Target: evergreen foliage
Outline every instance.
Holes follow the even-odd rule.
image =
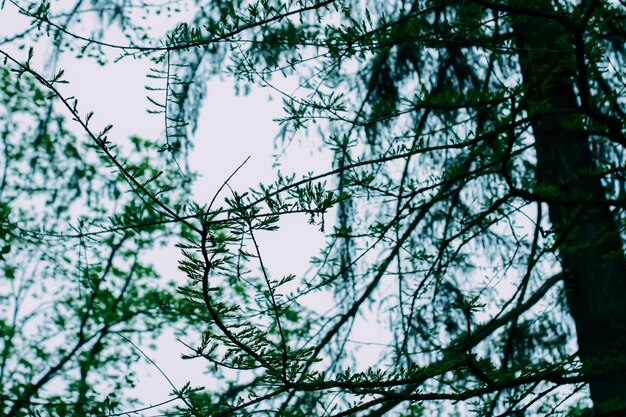
[[[2,1],[0,14],[16,9],[30,21],[21,33],[0,38],[0,414],[8,416],[111,416],[126,415],[227,416],[620,416],[626,414],[626,265],[624,252],[626,193],[626,4],[620,0],[394,0],[385,2],[348,0],[136,2],[125,0],[76,0],[67,10],[55,2]],[[279,145],[311,141],[334,154],[334,165],[312,173],[277,174],[275,182],[237,191],[226,181],[210,201],[193,201],[187,160],[211,77],[232,76],[240,93],[259,86],[271,89],[284,103]],[[96,60],[103,66],[134,58],[152,60],[146,107],[164,123],[163,138],[114,139],[111,128],[91,124],[93,113],[64,91],[63,55]],[[146,340],[159,342],[163,330],[183,337],[183,356],[208,372],[205,386],[172,386],[171,396],[158,405],[134,404],[130,390],[136,383],[132,363],[150,357],[141,347]],[[287,215],[303,215],[328,238],[307,276],[271,276],[256,237],[276,230]],[[186,283],[167,283],[143,257],[161,243],[178,242]],[[42,41],[54,46],[51,76],[32,62]],[[374,347],[359,338],[357,327],[383,328],[389,337]],[[145,23],[165,12],[176,27],[161,38]],[[315,297],[333,298],[333,309],[321,312],[309,303]],[[283,91],[284,79],[297,79],[299,89]],[[108,30],[122,31],[126,43],[109,39]],[[182,18],[186,6],[196,12],[190,19]]]

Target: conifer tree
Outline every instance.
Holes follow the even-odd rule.
[[[130,158],[102,131],[90,127],[90,115],[62,91],[63,74],[47,77],[26,58],[0,49],[5,65],[2,75],[4,177],[1,228],[4,280],[22,285],[50,285],[33,279],[21,260],[37,250],[59,290],[51,296],[58,313],[34,338],[21,328],[20,314],[3,312],[0,378],[8,387],[0,398],[6,415],[122,415],[128,404],[112,395],[127,388],[122,381],[106,396],[97,396],[96,384],[109,384],[121,375],[107,370],[137,354],[132,336],[142,322],[155,337],[159,326],[194,329],[199,335],[183,354],[209,371],[205,387],[173,387],[173,408],[159,407],[166,415],[377,416],[459,415],[494,416],[618,416],[626,413],[626,264],[624,252],[626,77],[624,70],[626,5],[619,1],[503,0],[397,0],[386,2],[327,0],[286,2],[263,0],[191,2],[198,12],[186,22],[171,8],[176,27],[164,38],[155,37],[131,14],[138,10],[149,19],[152,5],[94,1],[91,9],[79,1],[69,14],[58,14],[46,3],[6,2],[31,19],[33,35],[50,36],[60,54],[76,50],[84,56],[152,59],[152,76],[165,87],[151,89],[148,106],[165,120],[164,137],[157,141],[133,138],[137,158]],[[278,175],[275,182],[246,190],[231,189],[228,178],[210,201],[190,201],[184,161],[192,146],[208,79],[232,75],[240,89],[266,87],[284,101],[279,145],[310,140],[334,155],[334,165],[310,174]],[[307,276],[272,276],[257,238],[260,232],[276,230],[283,216],[303,215],[327,237],[327,243]],[[136,259],[137,249],[148,250],[161,232],[178,240],[184,259],[179,265],[188,282],[177,289],[138,284],[155,273]],[[116,23],[127,36],[127,43],[81,34],[71,17],[96,12],[100,22]],[[36,191],[51,200],[41,217],[27,211],[22,205]],[[372,347],[355,330],[364,325],[389,335]],[[47,395],[43,389],[57,374],[68,384],[60,396]],[[88,202],[89,215],[76,221],[67,202]],[[310,297],[331,297],[334,307],[326,313],[310,305]],[[60,347],[49,340],[61,327],[71,334],[68,344]],[[63,127],[73,119],[85,141],[78,141]],[[19,289],[6,296],[15,308],[25,305]],[[289,78],[299,83],[294,92],[281,88]],[[29,32],[9,42],[32,42]],[[18,125],[13,120],[19,114],[31,122]],[[69,221],[77,229],[71,234],[62,226]],[[118,342],[129,351],[108,350]],[[71,247],[77,255],[63,257]]]

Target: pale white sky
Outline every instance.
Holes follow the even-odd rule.
[[[235,189],[241,192],[262,182],[271,183],[277,173],[272,167],[276,151],[274,143],[279,127],[273,119],[282,115],[281,100],[270,88],[254,87],[248,96],[235,96],[233,80],[225,76],[216,78],[207,85],[207,92],[194,141],[195,146],[190,155],[190,167],[203,175],[193,187],[194,196],[199,203],[209,202],[224,180],[250,155],[250,159],[229,184]],[[116,63],[112,61],[102,68],[90,59],[76,60],[66,54],[60,63],[70,84],[62,89],[68,95],[78,98],[83,113],[95,111],[91,124],[97,130],[109,124],[115,125],[109,139],[122,147],[130,135],[159,139],[163,136],[164,123],[161,115],[147,114],[146,109],[150,106],[145,96],[154,93],[145,90],[145,85],[155,83],[146,77],[152,64],[146,60],[127,58]],[[307,270],[310,257],[318,255],[326,240],[316,227],[308,224],[306,216],[287,216],[280,221],[281,231],[273,233],[258,233],[261,250],[270,273],[276,278],[292,273],[300,276]],[[202,374],[206,364],[199,361],[182,361],[179,356],[187,350],[176,341],[171,332],[165,332],[159,341],[157,351],[146,351],[178,388],[188,381],[195,385],[206,385],[211,380]],[[330,152],[322,152],[312,135],[291,147],[281,163],[281,172],[303,175],[310,171],[324,172],[331,167],[332,159]],[[144,364],[140,373],[136,393],[145,404],[164,401],[172,390],[161,375],[150,365]],[[153,251],[150,256],[165,279],[175,279],[182,283],[185,277],[177,268],[179,250],[170,246]],[[363,341],[378,342],[389,340],[389,335],[374,317],[361,316],[356,323],[352,337]],[[5,9],[0,11],[0,39],[13,30],[21,31],[29,21],[18,16],[11,2],[7,1]],[[34,67],[42,69],[50,52],[49,45],[42,43],[35,48]],[[320,311],[326,311],[334,302],[327,295],[308,301]],[[150,18],[155,19],[155,30],[165,30],[173,25],[165,16],[157,17],[153,13]],[[373,346],[370,351],[364,347],[361,356],[365,364],[372,365],[378,351]],[[0,45],[0,48],[24,57],[27,51],[17,51],[10,45]],[[174,23],[192,14],[188,12],[175,17]],[[331,213],[326,220],[328,225],[335,223]],[[68,0],[61,0],[55,4],[74,4]],[[119,34],[114,31],[108,35],[115,39]]]
[[[250,160],[229,184],[240,193],[262,182],[271,183],[277,173],[272,167],[275,152],[274,141],[279,129],[278,124],[272,120],[282,115],[281,100],[275,96],[270,100],[271,89],[253,88],[248,96],[235,96],[233,79],[223,77],[212,80],[207,86],[207,92],[194,141],[195,146],[190,156],[190,167],[203,175],[193,187],[195,200],[202,203],[208,202],[225,179],[250,155]],[[108,137],[121,148],[131,134],[147,138],[162,138],[164,124],[162,115],[147,114],[146,110],[150,105],[145,97],[150,93],[143,86],[155,83],[146,77],[152,64],[147,60],[127,58],[116,63],[112,61],[103,67],[88,59],[77,60],[66,53],[59,64],[70,84],[63,86],[63,93],[78,98],[80,113],[95,112],[90,124],[97,131],[109,124],[115,126]],[[302,275],[307,268],[310,257],[317,255],[326,240],[316,227],[308,224],[306,216],[291,216],[282,218],[280,232],[257,234],[266,266],[275,279],[291,273]],[[150,356],[179,388],[190,379],[193,385],[207,384],[202,372],[206,364],[198,361],[181,361],[180,356],[186,350],[169,331],[159,341],[157,351],[146,350]],[[330,152],[322,153],[316,144],[304,141],[301,145],[290,147],[287,157],[281,161],[281,172],[303,175],[312,170],[321,171],[328,169],[332,161]],[[146,364],[141,371],[136,393],[146,403],[161,402],[172,389],[155,369]],[[181,282],[186,278],[177,268],[179,250],[171,246],[157,250],[150,256],[165,279],[173,278]],[[0,13],[0,40],[13,32],[18,32],[27,27],[28,19],[19,15],[10,1]],[[33,67],[44,72],[52,49],[45,41],[35,45]],[[19,57],[26,57],[27,51],[20,51],[10,44],[0,44],[0,48]],[[318,299],[320,311],[326,309],[332,299]],[[120,35],[114,30],[110,35],[114,39]],[[332,213],[327,224],[333,224]],[[83,134],[77,127],[76,134]],[[63,4],[75,4],[65,0]],[[187,13],[176,18],[183,19]]]
[[[270,183],[276,175],[273,168],[274,140],[279,126],[271,120],[281,115],[280,100],[269,101],[269,89],[253,88],[249,96],[235,96],[233,80],[226,78],[213,80],[207,86],[207,98],[203,107],[189,162],[191,169],[199,172],[202,176],[193,187],[195,199],[199,202],[208,202],[227,177],[250,155],[249,160],[229,184],[240,193],[262,182]],[[162,116],[147,114],[146,109],[149,105],[144,87],[149,82],[146,77],[150,64],[144,61],[127,59],[120,62],[101,67],[89,61],[65,60],[62,65],[66,72],[66,78],[71,81],[71,94],[79,97],[81,105],[94,111],[94,126],[114,124],[111,138],[117,143],[123,143],[129,135],[135,134],[145,137],[161,137],[163,130]],[[281,219],[279,232],[260,232],[256,234],[268,270],[276,278],[292,273],[300,275],[307,269],[310,257],[318,254],[325,241],[323,236],[316,227],[308,224],[306,216],[288,216]],[[167,332],[160,338],[157,351],[147,351],[150,356],[178,387],[191,380],[193,385],[206,385],[208,378],[201,373],[208,364],[200,360],[182,361],[180,355],[188,352],[184,346],[176,341],[171,332]],[[323,170],[331,165],[330,154],[313,153],[315,146],[290,147],[290,153],[281,166],[281,170],[303,174],[312,169]],[[160,374],[147,364],[143,368],[137,386],[137,394],[146,403],[163,401],[172,390]],[[165,278],[173,278],[182,283],[185,279],[184,274],[177,269],[177,262],[180,257],[179,250],[172,246],[156,249],[150,257]],[[324,309],[331,300],[319,299],[319,308]]]

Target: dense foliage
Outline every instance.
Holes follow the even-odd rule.
[[[206,416],[254,415],[301,416],[461,415],[466,416],[623,415],[626,409],[626,290],[625,234],[626,6],[622,1],[517,0],[271,1],[144,2],[81,0],[71,4],[10,0],[1,4],[29,18],[30,27],[0,41],[1,221],[0,407],[6,416],[131,415],[133,376],[131,363],[147,355],[141,348],[141,336],[157,340],[162,328],[199,336],[182,354],[208,371],[206,385],[175,387],[158,407],[136,405],[139,414]],[[226,182],[209,201],[192,201],[187,161],[206,94],[205,85],[212,76],[232,76],[238,89],[268,87],[284,101],[279,146],[310,140],[334,154],[334,165],[312,173],[277,174],[276,182],[238,191]],[[146,107],[165,121],[162,139],[133,138],[118,142],[109,137],[109,129],[90,125],[91,114],[65,92],[63,70],[38,68],[32,59],[42,41],[54,46],[54,66],[67,55],[115,66],[111,58],[152,60],[151,77],[164,85],[150,88]],[[328,243],[305,276],[271,276],[256,236],[277,229],[285,215],[303,215],[325,235]],[[184,285],[164,282],[142,256],[160,243],[176,241],[184,257],[178,267],[188,276]],[[176,27],[163,38],[147,25],[155,13],[168,12]],[[314,301],[332,298],[333,308],[323,312]],[[122,29],[125,44],[107,34],[111,27]],[[181,22],[185,6],[196,11],[191,19]],[[290,81],[297,80],[298,89],[287,90]]]

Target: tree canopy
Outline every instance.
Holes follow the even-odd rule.
[[[1,3],[0,13],[19,13],[29,23],[0,39],[0,281],[0,409],[5,416],[116,416],[121,415],[248,416],[615,416],[626,414],[626,263],[625,259],[626,155],[626,4],[620,0],[396,0],[385,2],[341,0],[257,1],[111,1],[37,2],[10,0]],[[333,164],[310,172],[279,173],[273,182],[240,191],[229,184],[241,167],[235,167],[214,196],[196,200],[190,191],[195,175],[188,166],[204,101],[211,100],[205,86],[214,77],[231,78],[238,93],[264,87],[282,100],[284,110],[276,143],[286,153],[305,141],[333,154]],[[146,107],[164,127],[161,137],[114,137],[110,125],[98,126],[82,97],[67,95],[63,57],[93,60],[106,67],[132,59],[152,62]],[[160,371],[144,345],[183,335],[177,352],[207,371],[205,384],[172,385],[171,395],[158,404],[133,403],[131,387],[147,382],[136,379],[134,363],[142,359]],[[266,264],[258,236],[278,229],[284,216],[305,216],[327,242],[304,275],[274,276]],[[167,282],[144,257],[158,245],[174,243],[181,252],[185,282]],[[153,26],[161,14],[172,28],[163,36]],[[47,67],[41,63],[42,45],[53,46]],[[292,247],[283,248],[286,259],[299,244],[296,236]],[[332,300],[331,310],[320,309],[320,300]],[[363,339],[362,328],[372,332],[372,339]]]

